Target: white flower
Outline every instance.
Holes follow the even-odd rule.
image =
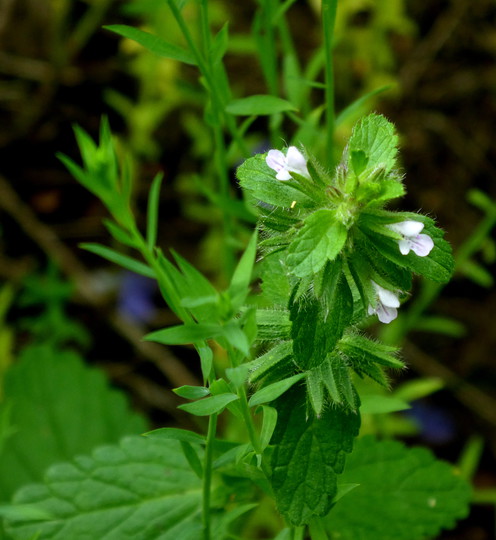
[[[266,162],[268,166],[277,172],[276,179],[285,181],[291,179],[291,172],[296,173],[309,179],[310,177],[305,159],[301,152],[294,146],[290,146],[287,150],[286,156],[285,154],[279,150],[270,150],[267,155]]]
[[[407,220],[405,221],[389,225],[388,226],[390,229],[402,235],[403,238],[398,242],[400,251],[403,255],[407,255],[412,250],[417,255],[421,257],[427,256],[434,247],[434,243],[431,237],[426,234],[420,234],[424,227],[424,224],[420,222],[411,220]]]
[[[387,324],[397,317],[397,309],[400,305],[398,297],[391,291],[382,287],[373,281],[371,282],[376,292],[376,306],[368,305],[368,315],[377,314],[377,315],[380,322]]]

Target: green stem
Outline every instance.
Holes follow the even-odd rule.
[[[305,526],[301,526],[303,527],[292,527],[291,530],[291,540],[304,540],[305,530]]]
[[[203,472],[203,491],[202,510],[203,536],[204,540],[210,540],[211,536],[210,506],[211,496],[212,471],[213,453],[213,446],[215,438],[217,425],[217,414],[212,414],[209,418],[209,422],[205,450]]]
[[[326,148],[327,162],[331,167],[334,163],[333,151],[334,141],[335,115],[334,80],[333,46],[334,44],[334,30],[336,17],[336,13],[338,0],[322,0],[322,17],[324,40],[325,62],[325,80],[326,88],[325,92],[326,110]]]

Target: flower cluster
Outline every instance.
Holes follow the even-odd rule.
[[[412,252],[419,257],[427,257],[435,245],[432,239],[428,234],[422,234],[424,223],[413,220],[405,220],[400,222],[386,225],[389,230],[395,233],[400,253],[405,256]],[[266,157],[266,164],[275,171],[277,180],[286,181],[292,179],[294,174],[310,179],[306,160],[302,153],[294,146],[290,146],[285,155],[282,151],[273,149],[269,151]],[[400,304],[398,295],[399,291],[393,291],[378,285],[375,281],[371,280],[372,287],[375,292],[374,302],[369,304],[367,310],[369,315],[376,314],[381,322],[387,324],[396,318]]]

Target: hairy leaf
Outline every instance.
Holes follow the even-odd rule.
[[[288,182],[281,181],[276,179],[276,173],[265,163],[265,154],[259,154],[244,161],[242,165],[237,169],[237,173],[241,186],[250,192],[252,196],[263,204],[273,205],[290,209],[295,202],[298,208],[312,207],[313,201],[300,191],[291,186]]]
[[[341,408],[327,408],[319,418],[311,414],[307,414],[305,394],[301,388],[294,388],[275,404],[278,414],[277,425],[271,442],[274,446],[272,461],[273,474],[271,480],[279,510],[289,522],[295,525],[307,524],[313,517],[325,515],[331,508],[333,499],[337,492],[337,475],[342,472],[346,454],[352,450],[353,440],[357,434],[360,422],[359,415],[347,412]]]
[[[334,260],[344,246],[347,236],[346,226],[337,221],[333,211],[326,209],[320,209],[309,216],[305,221],[303,226],[298,232],[289,247],[286,262],[296,276],[301,277],[317,273],[324,265],[328,261]]]
[[[364,161],[362,169],[373,170],[379,167],[383,168],[387,174],[395,165],[395,160],[397,152],[397,137],[394,126],[385,117],[375,114],[370,114],[357,123],[353,130],[352,136],[349,141],[348,149],[350,157],[360,152]]]

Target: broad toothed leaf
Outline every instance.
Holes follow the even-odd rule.
[[[348,458],[340,482],[360,485],[338,501],[325,520],[326,529],[332,538],[337,537],[343,540],[417,540],[425,538],[437,538],[441,529],[453,527],[456,520],[465,517],[469,511],[470,486],[450,464],[435,459],[428,450],[420,448],[409,449],[399,442],[389,441],[377,441],[369,436],[357,441],[354,451]]]

